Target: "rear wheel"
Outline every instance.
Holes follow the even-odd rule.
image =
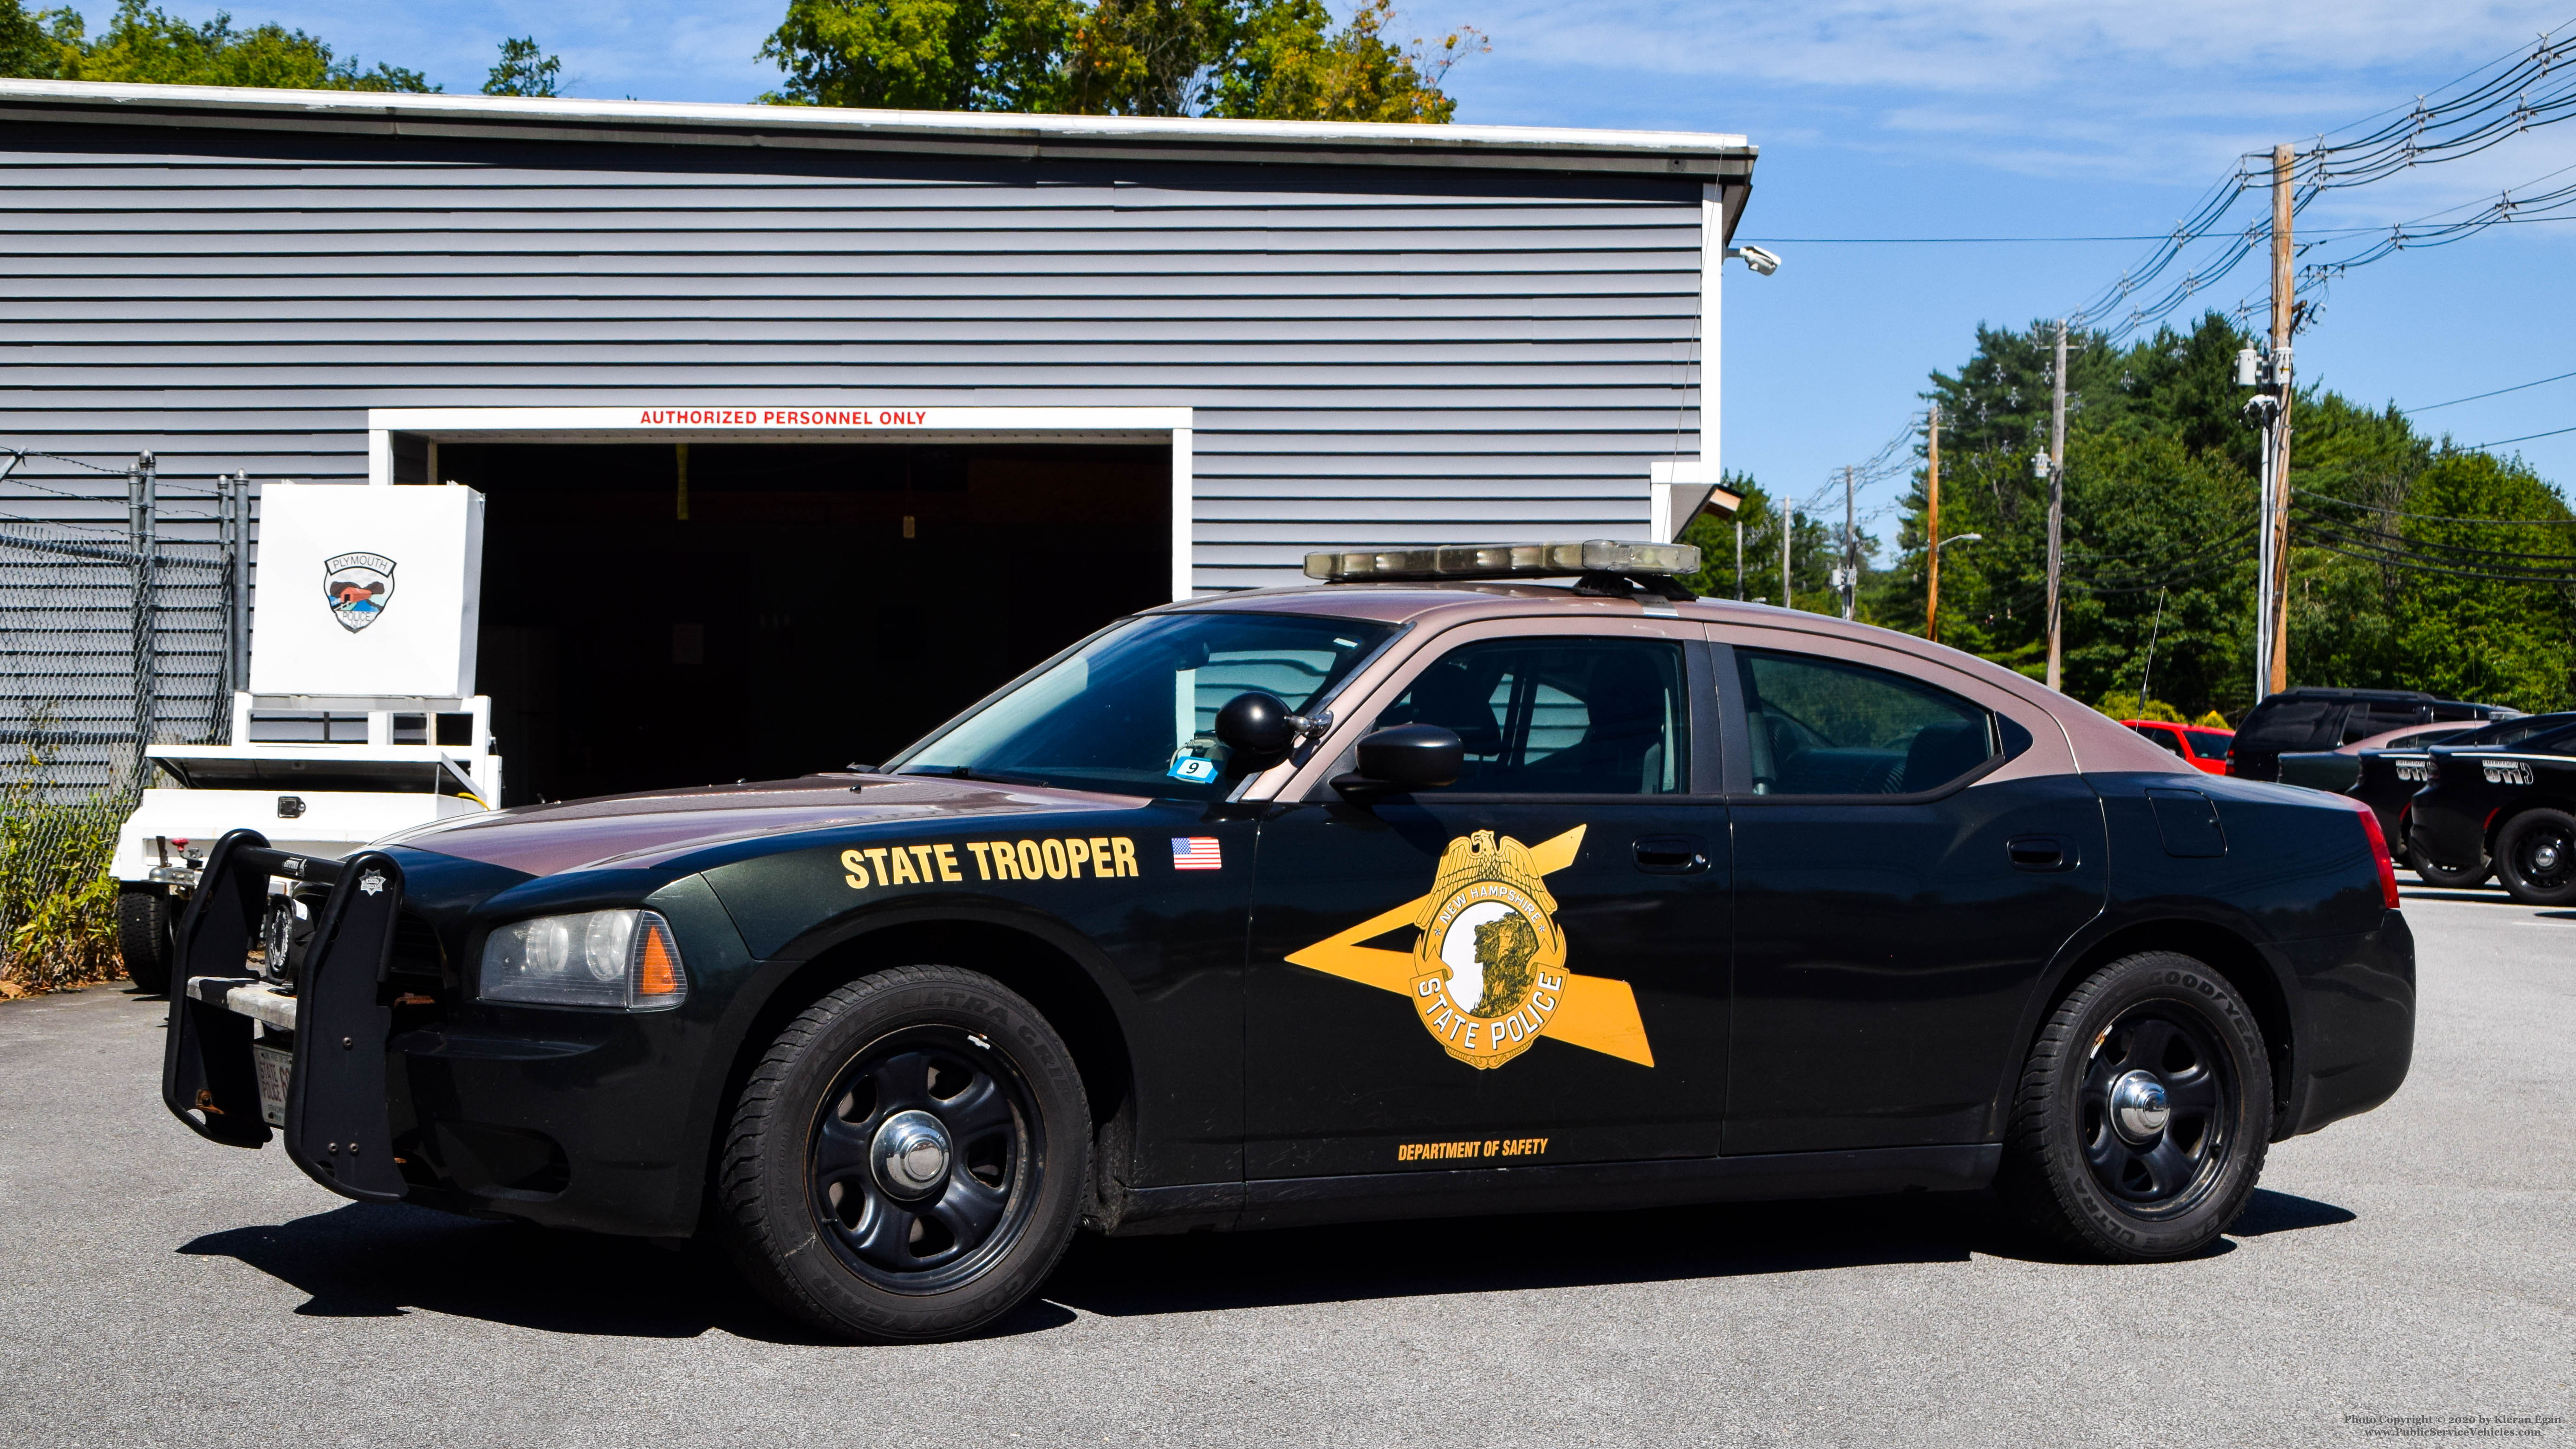
[[[2511,818],[2498,835],[2494,854],[2497,871],[2507,892],[2516,900],[2528,905],[2559,906],[2576,903],[2576,816],[2551,808],[2535,808]]]
[[[2046,1023],[2028,1057],[2007,1138],[1998,1189],[2037,1228],[2075,1248],[2112,1261],[2151,1261],[2185,1256],[2208,1246],[2236,1220],[2256,1186],[2265,1154],[2272,1099],[2268,1060],[2256,1022],[2232,984],[2199,960],[2173,953],[2149,951],[2113,962],[2080,984]]]
[[[2482,859],[2473,866],[2453,866],[2437,863],[2417,845],[2409,848],[2407,864],[2427,885],[2462,890],[2484,884],[2493,872],[2492,863]]]
[[[174,946],[174,915],[169,897],[162,890],[148,886],[123,885],[118,897],[119,950],[126,973],[144,993],[166,994],[170,985]]]
[[[735,1110],[717,1188],[734,1257],[748,1279],[781,1308],[830,1333],[875,1340],[921,1340],[965,1334],[1002,1316],[1036,1292],[1070,1241],[1088,1194],[1090,1119],[1079,1074],[1061,1039],[1029,1003],[985,975],[943,966],[916,966],[871,975],[833,992],[790,1023],[755,1069]]]

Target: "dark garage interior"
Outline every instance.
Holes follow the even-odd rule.
[[[438,473],[487,495],[477,680],[492,702],[508,804],[804,773],[881,760],[1001,683],[1109,620],[1169,598],[1170,464],[1167,446],[827,444],[511,444],[446,444]]]

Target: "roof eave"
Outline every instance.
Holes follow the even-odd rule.
[[[0,120],[295,130],[312,133],[905,151],[1006,158],[1239,160],[1276,164],[1453,166],[1639,173],[1747,180],[1758,149],[1736,134],[1519,127],[1145,118],[841,109],[818,107],[263,89],[0,79]]]

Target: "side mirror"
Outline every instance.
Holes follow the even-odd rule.
[[[1295,744],[1298,719],[1279,698],[1264,691],[1250,691],[1237,695],[1219,710],[1214,721],[1214,735],[1231,751],[1231,764],[1237,773],[1249,773],[1268,768],[1288,756]]]
[[[1464,769],[1464,743],[1454,731],[1432,725],[1408,725],[1379,730],[1361,739],[1356,748],[1358,771],[1336,777],[1331,785],[1347,798],[1354,799],[1445,787],[1455,782]]]

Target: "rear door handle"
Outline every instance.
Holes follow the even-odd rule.
[[[1658,874],[1687,874],[1706,870],[1710,864],[1704,840],[1694,836],[1654,836],[1637,839],[1632,848],[1637,866],[1642,871]]]
[[[2015,868],[2030,871],[2050,871],[2066,868],[2070,863],[2063,841],[2051,836],[2022,836],[2007,841],[2008,852]]]

